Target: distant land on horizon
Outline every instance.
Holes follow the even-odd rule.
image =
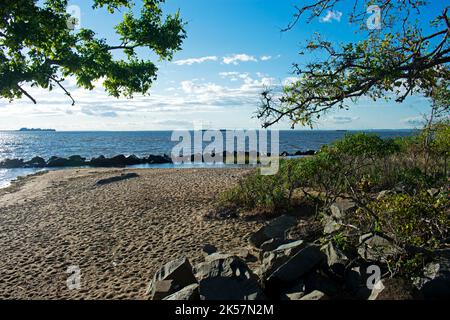
[[[21,128],[17,131],[40,131],[53,132],[57,131],[54,129],[50,129],[34,128]]]

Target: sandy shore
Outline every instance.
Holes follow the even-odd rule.
[[[5,191],[0,191],[0,299],[145,299],[145,289],[154,272],[164,263],[184,255],[195,262],[202,258],[202,246],[207,243],[215,245],[221,250],[231,252],[247,244],[247,235],[259,227],[257,222],[204,220],[202,216],[211,210],[218,193],[235,183],[247,170],[241,169],[145,169],[139,170],[117,169],[80,169],[57,171],[31,177]],[[69,266],[78,266],[81,271],[81,290],[68,290],[66,283],[68,276],[66,272]],[[100,186],[95,185],[97,180],[135,171],[140,177]]]

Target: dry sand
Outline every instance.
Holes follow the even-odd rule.
[[[155,272],[162,264],[181,256],[187,256],[194,263],[202,258],[202,246],[207,243],[215,245],[222,251],[230,252],[247,245],[247,236],[259,227],[258,222],[246,222],[239,220],[204,220],[203,215],[211,211],[218,193],[234,184],[248,170],[240,169],[79,169],[54,171],[28,178],[14,186],[0,192],[0,299],[144,299],[146,287]],[[81,290],[68,290],[66,282],[69,275],[65,272],[69,266],[79,266],[81,273]],[[140,177],[101,186],[95,184],[97,180],[135,171]]]

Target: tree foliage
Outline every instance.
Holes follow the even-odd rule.
[[[450,40],[450,20],[449,13],[444,1],[436,1],[434,5],[442,7],[441,14],[429,22],[428,34],[422,30],[417,20],[430,2],[421,0],[384,0],[376,2],[371,0],[361,1],[353,0],[354,6],[350,16],[350,22],[359,24],[362,31],[366,37],[362,41],[337,45],[325,40],[318,33],[307,45],[307,51],[324,53],[326,58],[308,64],[303,68],[298,64],[294,64],[294,74],[298,80],[285,86],[281,95],[268,89],[262,93],[262,102],[256,115],[263,121],[263,127],[268,127],[284,118],[288,118],[292,124],[311,125],[325,112],[335,109],[346,109],[364,95],[374,100],[394,98],[398,102],[403,102],[408,95],[419,94],[431,98],[435,105],[448,112],[450,103]],[[343,0],[319,0],[309,5],[299,8],[294,20],[285,30],[291,29],[303,17],[309,13],[308,22],[319,17],[328,10],[334,10]],[[381,29],[369,30],[365,23],[368,18],[367,7],[377,3],[381,11],[380,17]]]
[[[79,87],[93,90],[95,81],[102,80],[106,92],[114,97],[125,96],[130,97],[135,93],[146,94],[157,75],[157,68],[153,62],[139,59],[137,49],[143,49],[154,53],[162,60],[170,60],[174,52],[180,50],[185,37],[184,24],[178,12],[174,14],[164,15],[161,7],[165,0],[144,0],[140,11],[133,10],[134,4],[132,0],[92,0],[92,10],[107,9],[111,14],[120,11],[125,11],[122,21],[114,28],[121,42],[113,45],[98,36],[93,30],[83,28],[76,30],[70,27],[74,22],[67,12],[68,0],[47,0],[42,2],[35,0],[1,0],[0,8],[0,96],[12,100],[26,96],[36,103],[35,99],[27,92],[24,86],[26,84],[51,90],[56,86],[61,88],[71,98],[70,94],[63,86],[64,79],[69,76],[74,76]],[[116,51],[123,51],[123,58],[117,59]]]

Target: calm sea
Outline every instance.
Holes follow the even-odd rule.
[[[110,132],[30,132],[0,131],[0,161],[7,158],[20,158],[28,160],[35,156],[40,156],[47,159],[53,156],[67,157],[73,155],[80,155],[89,159],[101,155],[109,157],[120,154],[130,155],[134,154],[141,157],[150,155],[170,154],[172,149],[178,142],[171,140],[172,131]],[[330,143],[342,137],[347,133],[354,133],[359,131],[327,131],[313,130],[307,131],[292,130],[288,131],[280,131],[280,152],[285,151],[291,153],[298,151],[317,150],[322,146]],[[10,181],[21,175],[29,174],[37,171],[32,169],[0,169],[0,188],[8,185]],[[414,130],[373,130],[365,131],[377,134],[383,138],[406,136],[413,134]]]

